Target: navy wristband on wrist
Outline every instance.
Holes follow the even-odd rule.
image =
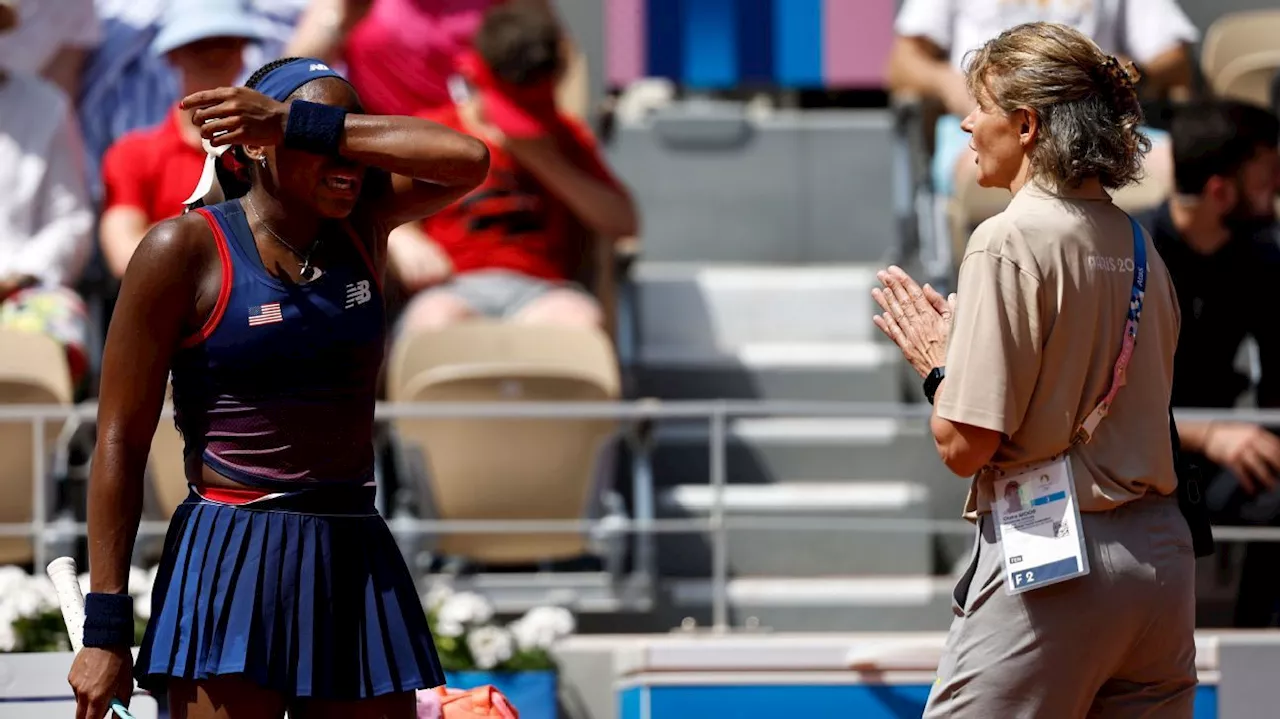
[[[114,648],[132,646],[134,638],[134,605],[133,598],[126,594],[89,593],[85,598],[85,618],[83,632],[83,642],[86,647]]]
[[[301,100],[294,100],[291,104],[284,136],[284,147],[327,156],[337,156],[347,113],[343,108]]]

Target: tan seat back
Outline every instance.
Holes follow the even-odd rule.
[[[63,349],[53,340],[41,334],[0,329],[0,404],[70,405],[73,397],[69,369]],[[37,458],[33,450],[33,425],[29,422],[0,422],[0,523],[31,522],[34,516],[34,497],[33,474]],[[28,563],[34,558],[34,546],[29,538],[0,538],[0,565]],[[56,448],[63,421],[48,421],[44,427],[46,464]]]
[[[1280,49],[1280,10],[1272,9],[1231,13],[1221,17],[1211,25],[1205,35],[1201,57],[1201,69],[1210,86],[1216,90],[1219,86],[1219,76],[1233,61],[1246,56]]]
[[[393,423],[403,443],[423,450],[431,481],[419,489],[439,518],[449,520],[581,520],[593,492],[598,453],[616,429],[616,420],[586,419],[399,419]],[[405,337],[394,348],[388,379],[388,396],[394,402],[489,402],[608,401],[619,397],[619,372],[610,341],[602,332],[554,327],[534,327],[483,322]],[[439,537],[438,552],[494,564],[524,563],[578,557],[586,551],[586,532],[555,534],[457,534]]]
[[[1230,62],[1217,74],[1213,86],[1214,92],[1221,97],[1271,109],[1271,95],[1273,82],[1280,67],[1280,36],[1276,37],[1274,50],[1255,53],[1236,58]]]
[[[977,183],[975,175],[971,175],[957,185],[956,194],[948,206],[948,211],[954,256],[957,263],[963,258],[966,245],[972,232],[980,223],[1004,210],[1012,197],[1006,189],[980,187]],[[1156,207],[1172,193],[1172,178],[1159,177],[1149,171],[1139,182],[1112,192],[1113,201],[1121,209],[1131,214],[1137,213]]]
[[[977,184],[976,173],[970,173],[955,187],[955,195],[948,204],[948,218],[951,230],[953,256],[957,265],[964,256],[964,251],[973,230],[984,221],[1003,211],[1011,199],[1011,193],[1005,188],[984,188]]]
[[[188,497],[188,484],[185,471],[183,451],[184,442],[171,417],[160,418],[152,443],[147,465],[148,489],[151,495],[147,504],[161,519],[169,520],[178,505]],[[172,385],[166,392],[166,407],[172,403]]]

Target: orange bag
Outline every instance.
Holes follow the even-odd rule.
[[[519,714],[503,694],[490,684],[470,690],[450,689],[443,686],[417,692],[417,719],[519,719]]]

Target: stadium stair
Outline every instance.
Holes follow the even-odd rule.
[[[956,518],[967,484],[948,475],[937,459],[924,420],[881,418],[767,417],[732,419],[727,426],[725,513],[728,520],[753,523],[728,531],[729,615],[736,626],[757,625],[778,630],[911,630],[944,628],[949,618],[949,569],[964,556],[968,537],[903,532],[885,522]],[[644,395],[667,399],[836,400],[894,403],[909,398],[902,359],[872,325],[874,265],[764,266],[643,262],[634,272],[640,340],[634,368]],[[670,421],[658,426],[652,458],[660,518],[706,518],[714,495],[709,484],[709,429],[706,421]],[[710,621],[712,540],[704,535],[663,535],[658,542],[657,562],[662,585],[654,610],[658,624]],[[801,518],[797,529],[778,529],[778,520]],[[856,528],[849,522],[868,519],[877,526]]]

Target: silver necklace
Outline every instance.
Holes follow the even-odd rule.
[[[315,278],[316,268],[311,265],[311,257],[320,245],[323,238],[317,238],[305,253],[301,252],[272,229],[256,206],[247,194],[244,199],[259,221],[271,236],[294,255],[301,262],[300,279],[306,282]]]

